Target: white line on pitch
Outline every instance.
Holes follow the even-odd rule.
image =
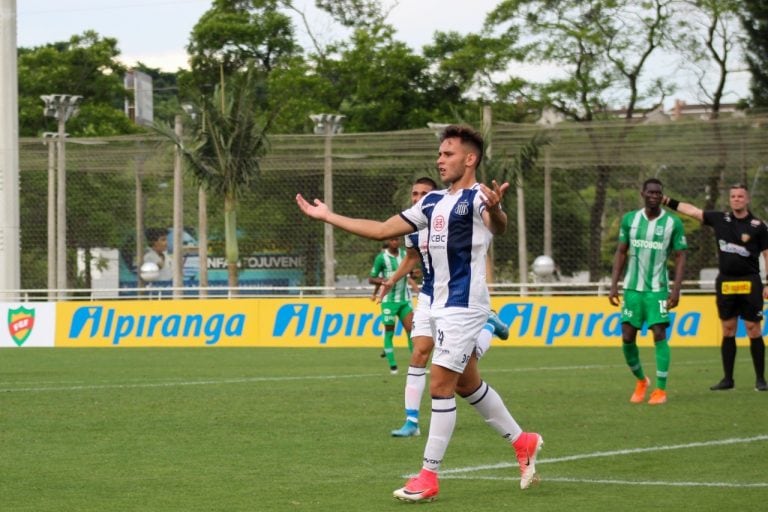
[[[757,442],[762,441],[768,441],[768,435],[760,435],[747,438],[733,438],[701,442],[697,442],[675,445],[668,445],[652,447],[588,453],[554,458],[538,459],[536,463],[541,464],[575,461],[593,458],[617,456],[682,449]],[[516,467],[517,463],[506,462],[496,464],[441,470],[441,475],[466,473],[492,469],[500,469],[512,467]]]
[[[225,379],[190,381],[174,381],[150,383],[118,384],[84,385],[52,387],[6,388],[0,388],[0,393],[25,392],[62,391],[87,390],[114,389],[155,388],[182,386],[191,386],[270,382],[298,381],[307,380],[332,380],[377,377],[383,376],[380,372],[373,374],[342,375],[324,376],[269,377],[256,377]]]
[[[72,381],[67,384],[59,386],[40,386],[21,388],[5,387],[0,389],[0,393],[23,392],[67,391],[86,390],[111,389],[154,388],[181,386],[219,385],[228,384],[312,380],[326,380],[382,377],[382,373],[370,373],[368,374],[317,376],[273,377],[248,377],[229,379],[221,379],[193,381],[142,382],[138,383],[77,385],[72,385]],[[490,373],[562,371],[605,369],[625,366],[618,365],[585,365],[538,367],[532,368],[494,369],[484,370]],[[2,382],[0,385],[8,386],[9,382]],[[45,384],[53,384],[53,382],[45,382]],[[686,364],[682,362],[677,364]]]
[[[721,488],[768,488],[768,483],[739,483],[717,482],[684,482],[662,481],[638,481],[606,479],[588,479],[560,477],[551,477],[547,476],[544,481],[549,482],[576,483],[622,485],[651,486],[680,487],[698,487]],[[488,480],[511,481],[518,482],[519,478],[508,477],[453,475],[448,475],[443,478],[441,473],[441,478],[456,480]]]

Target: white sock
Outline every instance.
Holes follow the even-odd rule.
[[[477,338],[475,347],[476,353],[478,360],[482,357],[485,352],[489,349],[493,335],[494,330],[492,324],[486,324],[483,328]]]
[[[437,472],[445,454],[455,426],[457,414],[455,397],[450,398],[432,398],[432,413],[430,422],[429,435],[424,454],[423,468]]]
[[[420,404],[426,383],[426,368],[422,368],[409,366],[406,380],[405,393],[405,402],[406,416],[407,420],[418,423]]]
[[[465,398],[469,404],[473,406],[481,416],[485,419],[486,423],[494,429],[506,439],[511,442],[519,436],[522,430],[510,413],[501,398],[496,391],[483,381],[478,389],[473,393]]]

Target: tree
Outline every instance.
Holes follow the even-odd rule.
[[[338,45],[339,61],[326,61],[318,67],[318,73],[332,83],[336,92],[336,105],[330,104],[349,119],[345,127],[350,131],[384,131],[424,126],[431,118],[423,100],[429,84],[426,72],[427,64],[423,58],[414,54],[404,43],[393,40],[393,28],[387,25],[381,25],[366,29],[356,29],[350,41]]]
[[[239,253],[237,237],[237,210],[239,197],[253,186],[260,173],[260,159],[266,151],[267,140],[266,135],[273,117],[262,118],[257,89],[259,71],[253,67],[241,73],[233,74],[221,86],[217,86],[212,96],[201,96],[196,104],[197,120],[192,129],[192,141],[188,144],[167,127],[157,127],[160,132],[172,140],[180,150],[192,174],[201,186],[223,199],[224,213],[225,252],[228,266],[229,286],[235,288],[238,283],[237,273],[239,260]]]
[[[684,52],[695,71],[697,77],[699,92],[711,109],[709,128],[712,130],[717,158],[710,170],[707,180],[704,210],[714,210],[720,196],[720,191],[728,160],[728,144],[722,139],[721,126],[718,122],[723,97],[726,91],[727,80],[741,44],[738,28],[738,14],[741,3],[739,0],[690,0],[688,9],[684,11],[686,26],[690,28],[683,39],[684,45]],[[703,251],[693,251],[686,267],[686,271],[691,277],[695,277],[700,269],[704,267],[711,256]],[[704,247],[708,245],[706,239],[712,236],[704,230],[699,230],[690,238],[694,239],[693,247]]]
[[[224,77],[247,68],[258,69],[266,76],[282,62],[301,52],[301,48],[295,41],[294,29],[290,17],[278,10],[284,3],[279,0],[214,0],[212,7],[204,14],[193,28],[187,48],[190,58],[191,73],[185,74],[185,78],[197,91],[211,91],[214,84],[220,84]],[[262,87],[265,81],[252,85]],[[262,107],[266,101],[262,98]]]
[[[50,43],[40,47],[19,49],[18,68],[19,94],[19,114],[20,136],[36,136],[45,131],[55,131],[56,121],[42,115],[43,104],[39,95],[59,93],[79,95],[83,97],[79,115],[67,122],[67,132],[75,136],[105,136],[132,133],[139,130],[123,113],[126,91],[123,85],[124,66],[115,59],[119,54],[116,39],[102,37],[93,31],[87,31],[80,35],[72,36],[68,42]]]
[[[267,110],[276,114],[272,129],[277,133],[301,133],[310,130],[312,126],[309,115],[315,113],[334,111],[336,107],[331,105],[338,105],[338,92],[332,83],[326,78],[316,73],[315,68],[309,64],[301,57],[294,57],[284,66],[272,71],[267,78],[267,88],[269,92]]]
[[[487,102],[499,97],[501,82],[496,76],[501,76],[507,70],[509,62],[514,59],[522,60],[525,56],[519,52],[513,35],[503,34],[499,37],[492,37],[479,34],[463,35],[453,32],[435,32],[432,44],[424,46],[424,56],[429,60],[433,84],[433,92],[444,101],[458,104],[469,99],[470,95],[483,98]]]
[[[739,0],[689,0],[689,8],[683,12],[686,25],[690,30],[686,32],[682,40],[684,55],[695,69],[699,91],[707,104],[711,105],[711,119],[719,118],[722,100],[726,90],[728,76],[733,70],[734,60],[738,61],[742,34],[738,29],[738,19],[739,7],[743,3]],[[717,73],[712,73],[713,65]]]
[[[529,63],[547,63],[557,65],[563,75],[540,83],[513,78],[507,91],[519,95],[543,106],[550,106],[572,120],[585,123],[611,116],[609,106],[623,101],[626,124],[621,137],[627,136],[635,111],[642,100],[650,99],[659,106],[668,90],[660,76],[647,77],[648,60],[655,50],[671,44],[675,33],[671,26],[673,0],[653,0],[639,4],[628,0],[565,0],[504,0],[486,17],[486,28],[491,31],[501,30],[512,41],[520,41],[518,51]],[[595,195],[590,211],[589,272],[593,280],[603,272],[600,250],[603,234],[603,223],[610,170],[607,164],[597,165],[595,171]],[[600,143],[593,139],[593,151],[601,152]],[[650,84],[647,91],[640,90],[642,83]]]
[[[752,76],[751,84],[752,102],[754,107],[761,108],[768,108],[768,0],[745,0],[741,2],[743,10],[741,20],[747,36],[747,60]]]
[[[384,3],[379,0],[315,0],[316,7],[325,11],[344,26],[361,28],[379,26],[385,22],[389,12],[400,2],[394,1],[389,7],[385,7]]]

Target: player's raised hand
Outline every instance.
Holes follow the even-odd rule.
[[[301,194],[296,194],[296,201],[301,211],[306,215],[312,218],[323,220],[327,218],[329,211],[327,205],[318,199],[314,199],[314,204],[309,203]]]
[[[490,210],[497,207],[501,202],[507,190],[510,186],[508,182],[504,182],[500,186],[496,180],[492,180],[490,187],[484,184],[480,183],[480,189],[483,195],[485,204],[487,209]]]

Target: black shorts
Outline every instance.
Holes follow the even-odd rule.
[[[718,275],[716,279],[716,299],[719,318],[723,320],[739,317],[747,321],[760,322],[763,318],[763,308],[764,304],[762,295],[763,285],[758,274],[750,276],[734,277]]]

